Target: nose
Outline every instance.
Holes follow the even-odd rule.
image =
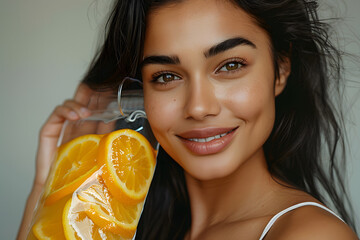
[[[219,100],[216,96],[215,87],[211,82],[211,80],[206,78],[202,78],[187,82],[188,83],[187,96],[184,110],[185,116],[188,119],[203,120],[207,117],[211,116],[215,116],[219,114],[221,107]]]

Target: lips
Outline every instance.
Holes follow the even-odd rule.
[[[188,150],[197,155],[203,155],[214,154],[223,150],[231,141],[234,135],[234,134],[238,127],[233,128],[215,128],[197,129],[179,134],[178,136]]]

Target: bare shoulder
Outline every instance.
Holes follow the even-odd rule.
[[[266,237],[267,240],[275,239],[279,240],[288,239],[286,240],[308,239],[308,240],[315,239],[320,240],[324,239],[329,240],[335,239],[350,240],[356,240],[358,238],[351,228],[335,216],[325,210],[315,206],[304,206],[287,213],[278,219],[271,229]]]

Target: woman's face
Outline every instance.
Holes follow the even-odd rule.
[[[181,165],[188,174],[200,180],[208,180],[224,177],[232,173],[246,162],[255,157],[262,156],[262,147],[272,130],[275,116],[274,98],[284,89],[288,72],[284,66],[280,71],[280,77],[275,79],[270,41],[265,31],[257,25],[253,19],[242,10],[229,2],[213,0],[192,0],[172,5],[168,5],[155,10],[148,17],[144,48],[144,59],[142,69],[144,88],[145,108],[149,122],[156,137],[160,144],[171,157]]]

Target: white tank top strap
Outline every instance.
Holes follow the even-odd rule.
[[[305,202],[297,204],[296,204],[285,209],[280,212],[273,217],[268,223],[264,229],[260,238],[259,239],[259,240],[263,240],[266,235],[270,229],[277,220],[279,218],[286,213],[298,208],[305,206],[314,206],[319,207],[329,212],[344,222],[338,215],[326,207],[318,203],[314,202]]]

